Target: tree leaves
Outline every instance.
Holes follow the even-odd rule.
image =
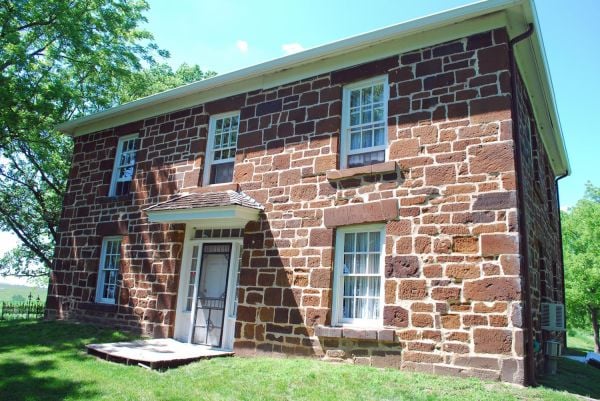
[[[600,189],[588,183],[584,199],[579,201],[576,206],[561,214],[563,238],[563,250],[565,266],[565,282],[567,301],[567,308],[570,324],[576,327],[589,327],[591,309],[600,309]]]
[[[0,274],[35,275],[46,274],[50,266],[60,218],[62,197],[65,192],[73,142],[53,128],[60,122],[175,86],[207,77],[213,73],[203,73],[198,66],[183,66],[175,72],[165,65],[156,63],[156,58],[168,56],[168,52],[160,49],[153,41],[152,35],[139,27],[146,20],[143,14],[149,7],[144,0],[0,0],[0,121],[0,230],[9,230],[16,234],[23,244],[0,259]]]

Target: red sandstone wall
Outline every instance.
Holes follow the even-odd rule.
[[[522,174],[521,178],[524,191],[525,229],[527,237],[528,267],[531,298],[532,322],[534,330],[534,339],[541,344],[540,351],[536,355],[537,372],[542,374],[544,365],[543,344],[547,339],[563,339],[563,333],[549,333],[541,330],[541,302],[564,303],[563,280],[563,268],[561,256],[561,241],[559,227],[558,193],[554,180],[554,174],[547,154],[544,148],[532,113],[528,95],[519,76],[517,97],[518,103],[518,119],[521,154]],[[529,130],[524,124],[530,125]]]
[[[507,36],[498,30],[270,89],[253,92],[77,138],[64,209],[48,301],[49,314],[139,330],[154,336],[172,335],[184,226],[149,224],[141,209],[166,199],[178,191],[195,188],[201,180],[209,114],[240,109],[241,117],[234,182],[266,207],[261,220],[246,226],[241,272],[235,350],[239,353],[275,352],[313,355],[365,364],[523,382],[523,333],[520,327],[521,285],[519,278],[519,251]],[[328,330],[331,317],[331,285],[335,228],[346,216],[354,216],[352,222],[387,221],[385,259],[385,330]],[[357,171],[325,174],[339,165],[338,150],[343,84],[387,73],[390,85],[388,129],[391,165],[373,172]],[[124,234],[123,278],[117,307],[94,305],[94,294],[102,236]],[[131,196],[114,199],[107,196],[118,136],[138,131],[142,142]]]

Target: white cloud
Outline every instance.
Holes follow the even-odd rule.
[[[283,44],[281,47],[285,54],[288,55],[300,52],[300,51],[304,50],[304,48],[301,44],[297,43],[290,43],[288,44]]]
[[[236,43],[236,46],[241,53],[247,53],[248,51],[248,44],[246,41],[242,40],[238,40]]]

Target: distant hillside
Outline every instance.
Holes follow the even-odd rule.
[[[40,300],[45,302],[47,291],[47,287],[31,287],[19,285],[13,285],[4,283],[0,283],[0,302],[5,301],[13,301],[26,300],[31,292],[32,300],[36,300],[39,295]]]

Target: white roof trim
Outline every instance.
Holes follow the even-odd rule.
[[[199,228],[244,228],[248,222],[258,220],[259,216],[260,210],[237,205],[222,207],[207,207],[183,209],[165,210],[156,211],[146,210],[149,221],[155,223],[192,223]]]

